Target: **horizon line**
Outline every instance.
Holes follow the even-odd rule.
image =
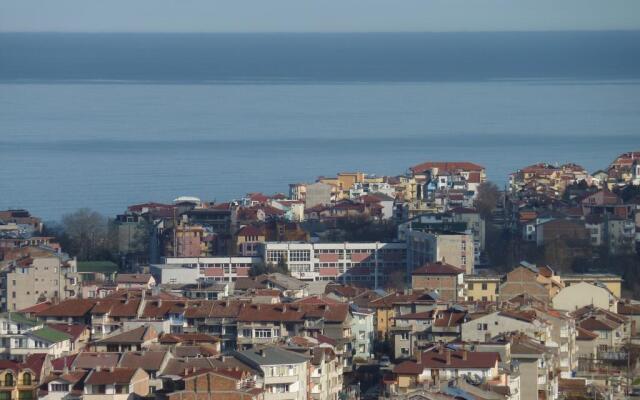
[[[323,31],[256,31],[155,31],[151,30],[131,31],[106,31],[58,30],[0,30],[0,34],[183,34],[187,35],[196,34],[245,34],[249,35],[254,34],[298,34],[302,35],[307,34],[354,34],[358,35],[377,34],[449,34],[472,33],[627,33],[640,32],[640,27],[635,28],[587,29],[541,29],[519,30],[514,29],[498,30],[396,30],[347,31],[347,30]]]

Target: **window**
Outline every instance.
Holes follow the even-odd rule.
[[[366,335],[365,331],[359,331],[359,340],[364,340],[366,339]]]
[[[488,287],[487,283],[482,283],[481,288],[482,286],[482,290],[487,290],[488,288]]]
[[[14,384],[13,374],[9,373],[8,372],[5,376],[4,382],[4,386],[12,387]]]
[[[248,337],[248,338],[252,337],[252,333],[251,329],[243,329],[242,334],[243,337]]]
[[[294,250],[290,251],[290,256],[289,260],[292,261],[310,261],[310,251],[308,250]]]
[[[254,333],[256,338],[270,338],[272,337],[272,333],[271,329],[255,329]]]
[[[289,385],[287,384],[276,384],[270,386],[270,392],[273,393],[285,393],[289,392]]]
[[[400,335],[401,340],[409,340],[409,333],[407,332],[402,332]]]
[[[119,384],[115,386],[116,395],[117,394],[125,394],[129,393],[129,387],[130,386],[126,385]]]
[[[473,290],[474,288],[474,283],[468,283],[468,288],[469,290]]]
[[[67,384],[51,384],[51,391],[56,392],[68,392],[69,390],[69,385]]]
[[[92,394],[105,394],[106,392],[106,385],[93,385],[92,388]]]
[[[23,375],[23,385],[27,385],[28,386],[32,384],[32,377],[30,373],[26,372]]]

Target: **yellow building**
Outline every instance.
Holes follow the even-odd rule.
[[[615,296],[619,298],[621,297],[622,278],[620,276],[612,274],[575,274],[571,275],[565,275],[561,276],[561,280],[564,284],[565,288],[580,282],[586,282],[592,284],[601,283]]]
[[[22,369],[22,368],[17,367],[15,368],[8,368],[0,371],[0,399],[5,400],[35,400],[37,397],[37,386],[38,388],[37,376],[34,371],[27,368]]]
[[[488,276],[472,275],[466,275],[464,279],[466,284],[466,297],[468,301],[497,301],[499,293],[499,289],[502,277],[495,275]]]

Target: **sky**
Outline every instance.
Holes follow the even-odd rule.
[[[58,32],[389,32],[424,31],[533,31],[560,30],[640,30],[640,0],[224,0],[0,0],[0,32],[26,31],[31,32],[53,31]]]

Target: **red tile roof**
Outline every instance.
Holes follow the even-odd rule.
[[[499,353],[495,352],[479,352],[464,350],[453,350],[445,349],[442,354],[436,349],[432,350],[421,353],[420,361],[424,368],[440,369],[453,368],[462,368],[466,369],[473,368],[479,368],[483,369],[495,367],[500,359]],[[446,353],[450,353],[450,363],[447,363],[447,358]],[[464,354],[466,352],[466,360]]]
[[[412,275],[458,275],[466,272],[462,269],[446,263],[437,262],[435,263],[430,263],[426,264],[419,268],[413,271]]]
[[[70,300],[65,300],[58,304],[54,305],[33,314],[39,317],[81,317],[87,315],[94,306],[97,300],[89,299],[68,299]]]
[[[116,367],[118,368],[102,370],[93,370],[88,376],[84,384],[96,385],[115,384],[129,384],[137,370],[133,368]]]

